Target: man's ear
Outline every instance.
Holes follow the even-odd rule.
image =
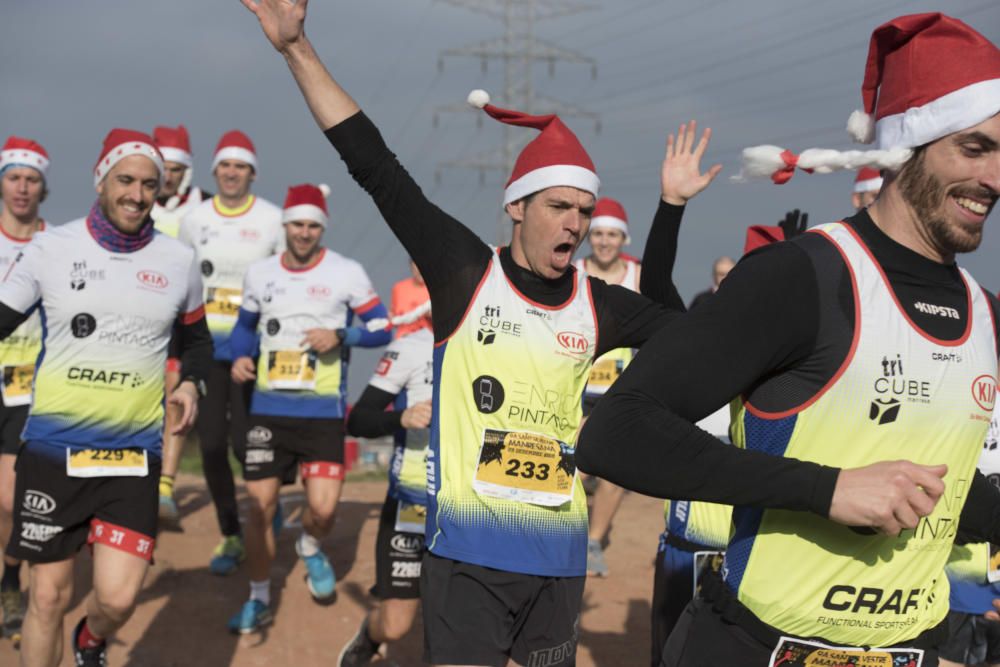
[[[507,213],[511,218],[515,224],[523,222],[524,218],[524,214],[525,204],[523,199],[521,199],[506,205],[505,209]]]

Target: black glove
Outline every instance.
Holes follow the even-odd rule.
[[[799,208],[787,213],[783,221],[779,221],[778,225],[783,231],[785,240],[788,240],[804,232],[807,227],[808,213],[800,212]]]

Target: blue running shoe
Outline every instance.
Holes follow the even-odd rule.
[[[241,608],[228,622],[228,631],[238,634],[250,634],[272,623],[273,616],[268,606],[259,600],[249,599]]]
[[[221,576],[226,576],[232,574],[237,570],[239,565],[246,557],[244,544],[242,537],[238,535],[224,537],[221,543],[215,549],[209,566],[212,573]]]
[[[318,552],[313,556],[303,556],[299,553],[307,569],[307,586],[315,601],[326,601],[332,598],[335,592],[336,577],[330,562],[322,552]],[[295,548],[298,554],[298,541]]]

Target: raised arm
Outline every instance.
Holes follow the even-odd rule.
[[[445,338],[460,320],[490,257],[490,249],[469,229],[430,202],[385,144],[379,131],[329,73],[303,32],[308,1],[271,0],[241,1],[257,17],[266,36],[277,51],[283,55],[317,123],[345,162],[353,178],[369,193],[384,219],[421,271],[435,304],[433,316],[436,337]]]
[[[283,55],[317,124],[324,130],[342,122],[360,111],[360,107],[333,78],[322,63],[305,34],[304,24],[309,0],[293,2],[289,0],[241,0],[242,4],[257,17],[265,35],[277,51]]]
[[[679,228],[686,204],[710,185],[723,167],[719,164],[714,165],[705,172],[701,172],[700,163],[711,139],[711,129],[706,127],[696,145],[697,123],[693,120],[680,126],[676,137],[672,134],[668,135],[665,155],[661,168],[661,196],[644,251],[640,288],[642,294],[672,310],[684,310],[684,305],[672,280],[672,274],[676,258]]]

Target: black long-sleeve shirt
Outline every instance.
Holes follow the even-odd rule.
[[[818,234],[805,234],[791,241],[763,248],[743,258],[712,298],[653,337],[594,410],[578,441],[577,462],[580,469],[649,495],[750,506],[811,511],[827,517],[839,469],[726,446],[692,424],[742,394],[763,411],[778,412],[798,406],[831,380],[848,353],[853,329],[854,305],[849,273],[837,250]],[[864,210],[846,221],[872,250],[911,321],[926,332],[945,341],[960,338],[969,316],[966,290],[956,265],[940,265],[898,244],[878,229]],[[962,528],[981,538],[1000,538],[1000,493],[977,474],[962,519]],[[919,301],[956,309],[959,319],[936,316],[916,306]]]
[[[471,230],[430,202],[385,144],[376,126],[360,112],[324,132],[328,139],[344,160],[352,176],[371,196],[391,230],[398,238],[420,270],[431,296],[434,334],[437,341],[445,340],[459,325],[491,258],[491,249]],[[673,255],[644,258],[643,281],[667,280],[653,289],[658,303],[620,286],[611,286],[592,276],[590,282],[598,324],[598,354],[620,347],[638,347],[683,310],[683,303],[669,278],[673,267]],[[516,264],[507,248],[501,248],[500,259],[505,274],[521,293],[542,304],[554,306],[565,302],[572,295],[575,269],[571,268],[557,279],[545,279]],[[684,208],[661,203],[656,214],[658,230],[675,237],[668,247],[676,248],[676,235]]]

